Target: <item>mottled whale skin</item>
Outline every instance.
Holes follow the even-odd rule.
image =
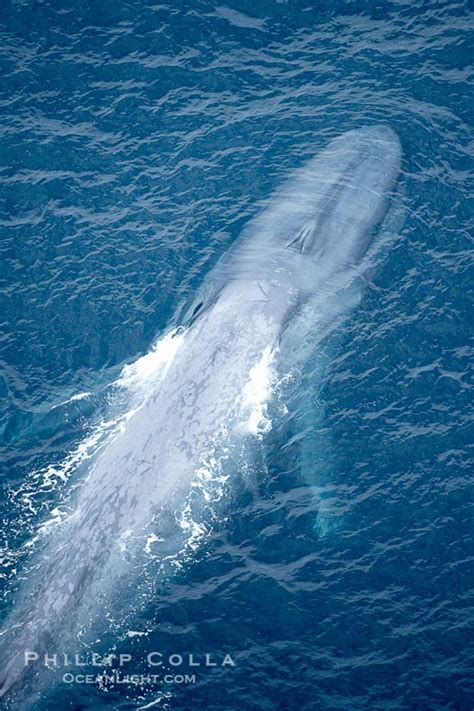
[[[186,491],[196,469],[206,457],[210,439],[233,437],[242,419],[241,396],[252,371],[266,350],[282,343],[282,335],[305,303],[315,299],[322,303],[336,302],[360,268],[369,246],[388,209],[391,195],[400,171],[401,149],[397,135],[387,126],[373,126],[351,131],[337,138],[289,179],[247,226],[235,244],[210,273],[193,304],[182,312],[179,322],[184,332],[183,341],[161,382],[98,458],[79,490],[74,512],[47,541],[47,550],[36,570],[32,592],[20,598],[7,624],[8,645],[4,645],[0,695],[4,695],[23,676],[25,651],[43,653],[58,644],[72,619],[78,620],[94,590],[113,585],[117,560],[113,544],[126,532],[133,535],[145,527],[157,509]]]

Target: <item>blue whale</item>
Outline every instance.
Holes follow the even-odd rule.
[[[79,487],[72,514],[49,535],[27,592],[19,595],[5,629],[0,678],[0,695],[8,693],[25,675],[25,654],[38,656],[59,646],[69,630],[86,618],[89,600],[116,586],[125,565],[116,542],[141,535],[156,514],[188,492],[195,476],[209,456],[209,447],[227,449],[238,439],[257,436],[262,430],[262,414],[252,409],[252,381],[264,400],[269,387],[264,375],[270,362],[277,369],[279,358],[285,359],[286,340],[294,358],[300,350],[294,342],[295,333],[303,337],[315,324],[299,316],[304,313],[332,315],[344,309],[345,296],[364,271],[367,254],[386,215],[400,171],[401,149],[397,135],[388,127],[379,125],[348,132],[329,143],[319,154],[294,173],[270,199],[208,275],[192,303],[184,306],[177,321],[179,346],[159,383],[151,384],[147,396],[117,436],[102,451]]]

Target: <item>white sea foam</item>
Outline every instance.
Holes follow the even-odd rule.
[[[156,386],[165,375],[184,338],[184,333],[179,333],[175,330],[158,339],[148,353],[135,361],[124,366],[118,378],[107,386],[110,393],[110,406],[108,415],[100,419],[86,436],[58,462],[32,471],[16,492],[11,492],[11,498],[19,503],[24,512],[28,512],[33,535],[24,545],[25,549],[33,547],[39,537],[71,515],[66,508],[58,506],[58,490],[63,490],[73,474],[81,466],[94,457],[118,434],[123,431],[128,421],[143,404],[151,386]],[[44,495],[51,497],[50,517],[35,528],[33,522],[36,516],[45,506]],[[64,405],[92,396],[91,392],[80,392],[59,404]],[[59,503],[65,503],[60,496]]]
[[[51,407],[51,410],[56,409],[65,405],[67,405],[72,402],[79,401],[87,398],[91,396],[93,392],[87,391],[81,392],[73,395],[69,398]]]
[[[146,705],[137,707],[138,711],[144,711],[145,709],[149,709],[157,706],[162,703],[166,703],[172,698],[172,694],[169,692],[167,692],[162,694],[156,699]]]
[[[149,352],[132,363],[125,365],[116,384],[121,387],[142,393],[148,389],[150,385],[154,386],[162,380],[170,366],[179,348],[182,344],[184,339],[184,334],[174,330],[157,340]]]
[[[150,632],[150,630],[142,631],[134,630],[131,630],[127,631],[126,636],[127,638],[131,638],[147,636]]]
[[[243,390],[242,399],[242,407],[244,420],[240,428],[256,436],[260,436],[270,431],[272,424],[268,414],[268,404],[277,380],[274,364],[276,350],[269,346],[264,349],[260,361],[250,370],[249,379]]]

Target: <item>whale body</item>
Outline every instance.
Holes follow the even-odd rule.
[[[387,126],[374,126],[351,131],[337,138],[289,179],[248,224],[233,246],[208,275],[193,302],[182,310],[178,322],[181,343],[164,376],[114,440],[103,450],[80,487],[73,512],[49,537],[31,589],[13,610],[9,623],[0,679],[2,696],[19,681],[24,673],[25,652],[41,654],[60,644],[65,628],[80,617],[91,596],[103,586],[113,586],[120,557],[112,542],[139,535],[158,511],[185,495],[197,469],[207,460],[210,444],[224,448],[235,438],[242,437],[243,394],[261,361],[279,350],[284,358],[285,336],[308,303],[317,303],[317,313],[331,313],[363,269],[364,258],[389,209],[390,199],[400,171],[401,149],[397,135]],[[292,354],[299,351],[293,342]]]

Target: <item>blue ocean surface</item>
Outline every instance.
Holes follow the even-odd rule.
[[[122,709],[304,711],[471,711],[474,706],[473,661],[471,392],[472,278],[472,12],[467,1],[183,0],[173,3],[149,0],[3,0],[0,9],[1,98],[0,181],[1,317],[2,619],[6,625],[24,582],[34,575],[35,552],[70,511],[74,490],[85,478],[92,462],[145,396],[163,357],[163,340],[177,310],[194,295],[205,276],[283,179],[347,130],[383,123],[398,133],[404,154],[395,203],[398,211],[384,259],[365,287],[361,302],[321,345],[321,357],[308,364],[305,400],[270,427],[261,444],[266,463],[215,484],[203,529],[182,521],[189,536],[185,554],[164,569],[154,560],[129,565],[133,574],[118,595],[126,602],[117,608],[95,599],[103,625],[92,647],[78,642],[77,653],[124,653],[132,658],[118,671],[149,674],[151,652],[168,681],[100,685],[65,679],[65,672],[83,672],[76,664],[51,671],[27,709]],[[301,471],[301,436],[311,430],[311,487]],[[17,708],[7,695],[4,708]],[[96,673],[88,657],[85,672]]]

